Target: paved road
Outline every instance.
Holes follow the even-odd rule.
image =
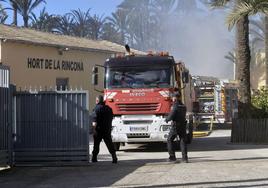
[[[165,145],[158,145],[154,144],[146,145],[126,145],[118,154],[119,160],[119,164],[111,164],[111,158],[106,148],[102,145],[102,152],[99,158],[99,162],[87,166],[71,167],[40,167],[16,168],[10,171],[0,172],[0,188],[11,187],[30,187],[46,188],[55,187],[138,187],[136,188],[144,187],[148,188],[159,187],[268,187],[268,145],[238,145],[230,144],[230,131],[222,130],[215,131],[208,137],[195,139],[189,148],[190,163],[186,164],[178,162],[174,163],[170,163],[166,162],[167,154]],[[177,151],[177,157],[180,158],[181,154]]]

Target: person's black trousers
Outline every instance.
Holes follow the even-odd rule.
[[[175,143],[174,141],[177,136],[178,135],[179,135],[180,141],[180,147],[182,154],[182,159],[188,159],[187,152],[186,135],[186,130],[183,128],[180,129],[173,125],[169,133],[167,140],[167,146],[168,152],[171,158],[175,158],[175,147],[176,149]],[[178,128],[178,132],[177,130]]]
[[[111,134],[112,133],[106,132],[108,133],[97,132],[94,136],[94,144],[93,151],[92,153],[93,157],[97,157],[97,156],[99,153],[99,147],[102,140],[103,139],[109,151],[112,156],[116,156],[115,155],[116,152],[112,141]]]

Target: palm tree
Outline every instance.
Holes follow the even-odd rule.
[[[153,26],[152,18],[156,18],[154,17],[156,16],[151,14],[151,10],[153,1],[147,0],[142,0],[138,2],[139,3],[129,0],[124,0],[118,7],[122,10],[126,12],[127,16],[127,22],[125,36],[125,40],[128,43],[132,44],[136,48],[142,50],[147,50],[152,46],[151,44],[154,40],[151,39],[156,39],[155,34],[159,32],[153,30],[152,28],[158,28]]]
[[[265,17],[261,17],[261,19],[254,20],[250,20],[250,28],[249,32],[251,37],[252,45],[253,45],[255,49],[263,48],[264,47],[265,35]]]
[[[250,80],[250,61],[251,59],[249,43],[249,21],[248,16],[253,15],[259,12],[263,12],[267,11],[268,5],[267,0],[236,0],[232,10],[227,17],[226,21],[228,25],[229,29],[232,29],[235,24],[236,26],[236,50],[237,58],[238,64],[237,62],[238,68],[237,77],[239,84],[240,105],[239,106],[239,117],[250,117],[251,115],[249,107],[251,103]],[[223,6],[234,1],[228,0],[211,0],[210,2],[212,6]]]
[[[64,15],[59,17],[58,21],[57,22],[57,27],[56,27],[59,33],[66,35],[74,35],[73,29],[74,27],[74,20],[73,15],[72,15],[68,13]]]
[[[54,15],[50,15],[46,10],[47,9],[43,8],[40,13],[38,18],[35,14],[32,14],[31,20],[32,18],[31,27],[36,29],[39,30],[47,32],[56,32],[57,25],[58,21],[60,18]]]
[[[75,36],[84,37],[88,37],[89,35],[89,21],[91,17],[90,16],[90,9],[89,9],[85,12],[81,11],[83,10],[77,9],[79,10],[72,10],[70,14],[73,18],[74,22],[72,30],[73,30]]]
[[[230,51],[223,57],[233,64],[234,70],[234,74],[233,79],[236,80],[237,79],[236,76],[237,69],[236,71],[237,64],[237,60],[236,55],[234,51]]]
[[[13,11],[13,20],[12,24],[16,26],[17,26],[17,5],[15,1],[16,0],[8,0],[9,4],[10,4],[11,8],[6,8],[4,9],[11,10]],[[0,3],[2,1],[3,2],[7,2],[7,0],[0,0]]]
[[[12,8],[9,8],[13,10],[13,20],[12,24],[16,26],[17,26],[17,2],[16,4],[15,0],[9,0],[9,4],[10,4]]]
[[[96,40],[99,39],[102,31],[102,29],[104,25],[106,20],[103,18],[103,14],[102,16],[97,16],[99,15],[94,14],[94,16],[90,17],[89,21],[90,31],[91,38]]]
[[[26,27],[28,27],[28,23],[30,16],[33,12],[33,10],[37,7],[42,3],[46,3],[46,1],[44,0],[12,0],[12,1],[10,0],[10,2],[13,2],[16,7],[17,10],[19,14],[23,17],[24,25]]]
[[[115,13],[112,13],[111,17],[108,17],[107,20],[113,27],[114,28],[115,28],[117,32],[119,32],[121,36],[120,37],[120,44],[125,44],[126,40],[126,37],[127,27],[129,24],[128,15],[128,11],[124,9],[119,8]]]
[[[1,4],[0,5],[0,23],[5,23],[6,19],[7,21],[8,16],[3,8]]]
[[[115,29],[111,23],[108,22],[104,24],[102,30],[101,36],[100,38],[104,40],[106,40],[117,43],[120,43],[121,39],[121,36],[119,32]]]
[[[268,15],[266,14],[264,22],[265,22],[265,34],[264,32],[265,36],[265,54],[266,70],[266,87],[268,84]]]

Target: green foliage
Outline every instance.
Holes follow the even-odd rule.
[[[254,93],[254,95],[252,97],[252,110],[254,118],[267,118],[268,116],[268,88],[262,87],[261,89]]]
[[[44,0],[11,0],[13,1],[9,1],[13,4],[15,4],[18,12],[23,18],[24,22],[24,26],[27,27],[28,27],[28,21],[31,17],[31,13],[32,14],[34,9],[35,9],[42,3],[46,3],[46,1]]]
[[[229,29],[232,29],[235,25],[242,17],[247,16],[255,15],[259,13],[261,13],[268,14],[268,1],[266,0],[245,0],[241,1],[227,0],[208,0],[209,3],[211,7],[215,8],[224,7],[229,4],[234,2],[236,3],[232,6],[230,11],[226,19],[226,25],[227,23]]]
[[[37,7],[46,4],[46,0],[0,0],[9,4],[9,9],[13,10],[14,24],[17,25],[16,18],[17,13],[23,18],[24,26],[47,32],[56,32],[60,34],[82,37],[88,38],[96,40],[102,39],[121,44],[129,44],[133,48],[146,51],[150,49],[153,50],[168,50],[172,49],[169,39],[170,38],[169,34],[171,29],[170,24],[171,19],[173,28],[178,27],[183,30],[184,29],[177,20],[182,19],[183,16],[189,16],[194,11],[198,11],[197,0],[141,0],[137,1],[129,0],[123,0],[114,12],[110,16],[106,17],[98,15],[92,15],[89,7],[85,12],[79,9],[77,9],[63,15],[54,15],[49,13],[42,9],[39,15],[33,14]]]
[[[227,19],[226,21],[229,27],[229,29],[232,29],[235,24],[242,18],[240,17],[247,16],[255,15],[258,13],[262,13],[267,14],[268,12],[268,4],[267,0],[245,0],[238,3],[236,4],[234,8],[227,17]]]

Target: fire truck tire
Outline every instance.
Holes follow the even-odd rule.
[[[114,147],[116,151],[119,151],[120,149],[120,142],[114,142],[113,145],[114,143]]]

